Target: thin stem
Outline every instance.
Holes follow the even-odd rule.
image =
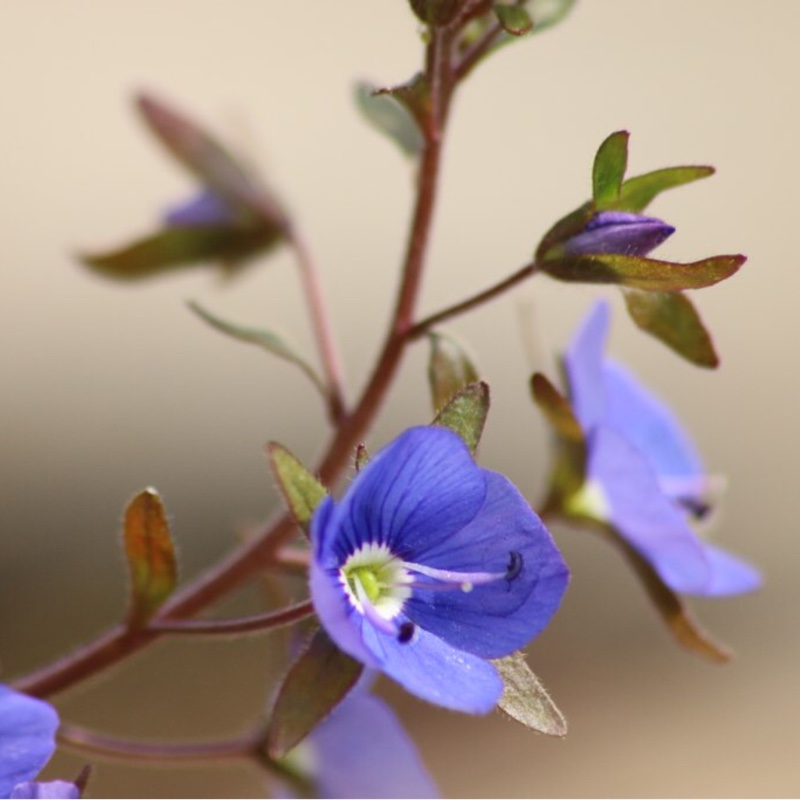
[[[159,633],[199,635],[230,635],[254,632],[264,632],[293,623],[312,615],[314,611],[312,602],[308,600],[280,610],[234,619],[194,620],[180,620],[151,623],[149,630]]]
[[[259,730],[238,738],[208,742],[139,742],[97,733],[81,727],[62,723],[57,734],[59,744],[67,748],[99,757],[119,761],[132,761],[189,762],[254,758],[258,757],[264,737],[263,731]]]
[[[288,235],[297,256],[301,279],[323,369],[327,391],[328,411],[331,422],[336,426],[342,422],[346,414],[343,391],[344,381],[342,364],[335,341],[332,327],[316,263],[302,234],[295,228],[291,228]]]
[[[446,29],[434,29],[427,50],[426,71],[431,91],[429,123],[424,132],[426,140],[419,169],[416,199],[398,297],[385,341],[371,376],[354,410],[336,430],[316,473],[325,485],[333,484],[350,462],[352,451],[361,440],[380,409],[389,387],[398,370],[406,346],[410,341],[408,334],[419,291],[435,205],[443,139],[449,105],[457,81],[451,65],[453,32]],[[277,554],[296,533],[296,525],[287,513],[275,521],[268,522],[254,539],[234,550],[222,561],[172,595],[153,619],[152,623],[191,617],[260,572],[275,565]],[[64,690],[152,643],[162,634],[153,630],[131,631],[120,623],[92,642],[57,661],[16,681],[14,686],[23,693],[43,697]]]
[[[428,332],[432,327],[441,322],[461,314],[478,306],[502,294],[533,275],[537,272],[538,266],[534,261],[526,265],[499,283],[471,297],[452,306],[435,313],[415,324],[408,330],[408,336],[411,340],[419,338]]]

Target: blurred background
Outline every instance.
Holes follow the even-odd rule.
[[[115,246],[149,230],[163,208],[191,194],[192,182],[152,141],[132,110],[132,92],[147,88],[195,116],[252,156],[297,216],[318,255],[354,398],[377,351],[396,285],[412,193],[412,170],[392,144],[363,123],[351,102],[354,79],[397,84],[418,70],[423,45],[404,0],[293,3],[203,0],[138,3],[73,0],[5,0],[0,8],[0,83],[4,107],[0,141],[0,373],[3,377],[0,467],[0,653],[3,680],[43,664],[117,620],[124,606],[126,578],[117,538],[126,500],[146,485],[158,487],[170,512],[186,578],[201,570],[279,503],[261,446],[275,438],[312,464],[328,435],[319,401],[296,370],[209,330],[184,307],[193,298],[224,318],[281,331],[313,353],[292,255],[283,250],[229,283],[207,267],[129,286],[106,281],[79,267],[75,254]],[[571,732],[564,742],[538,737],[496,715],[481,720],[432,709],[382,683],[447,796],[785,796],[798,794],[798,541],[792,497],[797,477],[797,301],[800,279],[792,253],[796,225],[800,4],[778,2],[583,0],[563,25],[503,50],[478,69],[456,100],[421,312],[432,312],[491,284],[524,263],[549,224],[589,196],[591,159],[599,142],[614,129],[631,130],[630,174],[675,164],[714,163],[715,178],[659,197],[651,210],[679,229],[658,254],[679,260],[743,251],[750,261],[734,279],[694,296],[723,356],[717,374],[695,369],[632,327],[615,292],[537,280],[446,328],[467,343],[493,391],[493,409],[480,453],[483,465],[506,472],[533,501],[543,492],[549,456],[547,430],[527,397],[526,378],[534,367],[547,369],[596,295],[615,303],[612,351],[669,401],[694,434],[712,470],[729,477],[718,541],[764,568],[766,587],[756,595],[691,604],[706,626],[738,652],[735,662],[719,668],[676,646],[621,557],[591,532],[555,530],[573,571],[573,583],[554,625],[529,648],[530,661],[568,718]],[[64,718],[125,736],[181,737],[232,734],[257,717],[275,676],[279,648],[266,636],[232,642],[163,644],[58,700]],[[236,768],[157,769],[100,764],[89,792],[94,796],[258,796],[265,791],[258,773]],[[425,372],[427,345],[411,351],[389,403],[368,440],[373,450],[404,428],[430,419]],[[59,755],[50,772],[71,776],[84,760]],[[228,604],[231,614],[256,606],[255,592]]]

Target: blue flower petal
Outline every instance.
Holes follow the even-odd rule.
[[[761,575],[755,568],[724,550],[709,544],[704,544],[704,553],[711,567],[712,579],[701,594],[708,596],[721,596],[742,593],[752,591],[760,587],[762,583]]]
[[[573,338],[564,355],[564,365],[569,383],[571,406],[584,431],[589,433],[604,417],[606,406],[603,363],[604,351],[610,325],[610,310],[606,301],[598,301],[592,308]]]
[[[392,797],[431,798],[438,796],[436,787],[424,766],[415,747],[402,728],[393,712],[382,700],[362,692],[356,688],[350,694],[308,738],[308,744],[312,746],[315,766],[313,770],[319,796],[329,798],[388,798]]]
[[[170,209],[164,214],[163,219],[164,224],[174,227],[200,227],[224,225],[228,225],[236,222],[236,213],[228,202],[209,190],[205,190],[188,201]]]
[[[503,682],[491,663],[468,653],[455,649],[436,636],[418,627],[411,641],[402,644],[394,637],[383,633],[370,626],[365,626],[363,632],[364,642],[374,654],[382,670],[412,693],[432,703],[457,711],[474,714],[486,714],[494,708],[503,691]]]
[[[16,785],[10,795],[10,800],[76,800],[81,796],[78,788],[74,783],[59,780],[47,782],[37,782],[31,781]]]
[[[485,502],[471,522],[447,539],[438,539],[416,557],[427,566],[462,572],[504,572],[508,567],[512,551],[521,557],[521,571],[514,579],[474,586],[471,591],[416,591],[405,607],[409,618],[419,626],[439,636],[456,648],[486,658],[499,658],[523,647],[545,627],[559,606],[569,580],[568,569],[548,532],[517,489],[502,475],[485,470],[488,489]]]
[[[16,785],[33,779],[48,761],[55,748],[55,735],[59,722],[56,711],[45,702],[14,691],[0,684],[0,797],[8,797]]]
[[[428,426],[409,429],[380,451],[357,476],[343,499],[332,511],[329,526],[331,532],[323,542],[318,557],[328,565],[333,554],[339,564],[366,542],[385,543],[399,556],[406,560],[416,561],[416,553],[428,546],[432,539],[449,537],[472,519],[483,504],[486,492],[486,481],[482,470],[476,467],[467,447],[456,434],[443,428]]]
[[[604,423],[624,433],[625,438],[648,459],[660,478],[699,476],[705,473],[702,461],[690,437],[667,406],[646,389],[622,366],[608,359],[605,364],[604,373],[607,405]]]
[[[675,232],[675,228],[659,219],[629,212],[611,211],[602,211],[595,214],[582,231],[563,243],[564,254],[573,256],[597,253],[614,253],[644,257]]]

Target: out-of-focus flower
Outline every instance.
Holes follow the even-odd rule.
[[[77,798],[81,795],[76,784],[62,781],[37,782],[33,780],[50,758],[55,749],[55,734],[59,724],[58,716],[55,710],[45,702],[17,692],[0,684],[0,798]]]
[[[317,613],[331,637],[348,654],[394,678],[409,691],[436,704],[470,713],[486,713],[495,706],[503,690],[502,680],[488,659],[501,658],[524,646],[546,626],[559,605],[568,582],[568,570],[545,527],[516,488],[505,477],[477,466],[461,437],[442,427],[421,427],[409,429],[387,446],[360,472],[339,504],[328,498],[317,508],[312,523],[311,593]]]
[[[601,211],[594,214],[582,230],[565,241],[561,246],[561,254],[571,256],[611,253],[644,257],[675,232],[675,228],[656,218],[623,211]]]
[[[568,510],[591,516],[611,524],[654,568],[667,585],[677,592],[708,596],[741,593],[760,586],[760,574],[748,564],[700,538],[693,527],[710,511],[708,497],[712,482],[691,439],[668,408],[634,379],[621,365],[603,356],[609,327],[609,307],[601,301],[589,313],[566,352],[564,361],[573,411],[584,432],[587,450],[586,479],[582,489],[567,500]]]

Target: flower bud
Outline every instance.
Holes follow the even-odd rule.
[[[620,211],[600,211],[594,215],[580,232],[572,236],[562,243],[559,256],[578,256],[591,254],[608,253],[644,257],[664,241],[674,232],[675,228],[656,218]]]

